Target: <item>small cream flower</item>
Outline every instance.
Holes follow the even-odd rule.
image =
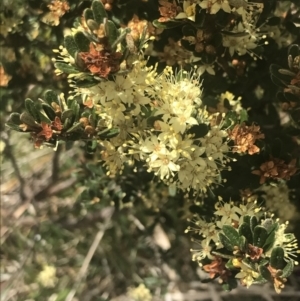
[[[172,126],[175,132],[183,134],[186,130],[188,126],[192,125],[196,125],[198,124],[197,120],[193,117],[191,115],[193,108],[191,107],[187,109],[180,114],[179,113],[176,117],[172,117],[169,122]]]
[[[196,8],[197,3],[193,3],[196,1],[186,0],[184,0],[183,3],[183,12],[181,12],[174,18],[177,19],[188,19],[194,22],[195,22]]]
[[[229,224],[229,226],[232,222],[233,221],[239,221],[239,217],[237,214],[239,210],[236,206],[231,205],[230,203],[225,203],[223,206],[220,202],[218,207],[217,205],[217,211],[214,212],[214,214],[222,217],[220,221],[217,222],[217,226],[221,229],[224,224]]]
[[[215,75],[214,64],[203,64],[199,66],[197,70],[198,74],[201,75],[205,73],[206,72],[210,74],[211,75]]]
[[[135,301],[150,301],[152,300],[152,296],[150,291],[144,284],[140,284],[138,287],[134,288],[129,288],[127,294],[127,295]]]
[[[242,285],[244,285],[248,288],[252,285],[256,278],[258,278],[260,274],[257,272],[251,269],[245,265],[243,264],[241,264],[241,271],[237,274],[236,274],[235,278],[237,278],[241,280]]]
[[[192,259],[194,261],[201,262],[202,260],[206,258],[212,259],[215,257],[210,253],[212,249],[213,248],[209,245],[209,241],[211,241],[207,239],[203,239],[201,242],[196,240],[193,241],[197,243],[197,244],[201,246],[201,248],[199,249],[191,249],[192,254],[193,252]]]
[[[53,266],[44,265],[43,270],[38,274],[37,278],[37,282],[38,282],[44,287],[51,288],[55,286],[58,280],[56,276],[55,277],[56,272],[56,268]]]
[[[149,167],[151,171],[153,170],[155,174],[155,175],[159,176],[161,180],[170,178],[170,176],[174,176],[174,172],[175,172],[179,171],[180,167],[179,165],[175,164],[176,160],[178,159],[178,155],[176,151],[166,151],[166,153],[164,154],[160,154],[157,156],[150,157]]]
[[[221,9],[226,12],[229,13],[231,13],[231,8],[229,4],[228,0],[205,0],[200,3],[200,7],[204,9],[207,9],[210,14],[215,14]]]

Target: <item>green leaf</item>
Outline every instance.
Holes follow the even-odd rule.
[[[79,70],[83,70],[83,71],[87,70],[86,64],[84,60],[82,58],[80,54],[80,52],[76,52],[75,55],[75,64],[78,68]]]
[[[68,130],[72,125],[72,123],[70,119],[68,118],[67,117],[63,124],[63,127],[64,131]]]
[[[79,120],[80,112],[80,107],[78,103],[74,100],[73,101],[73,102],[71,106],[71,108],[73,111],[74,117],[74,121],[78,121]]]
[[[90,46],[90,42],[88,38],[82,33],[84,32],[79,31],[74,35],[74,39],[78,49],[79,49],[80,52],[89,52]]]
[[[58,97],[57,93],[51,90],[47,90],[44,95],[44,98],[47,103],[51,106],[51,105],[54,101],[55,103],[59,104],[58,99]]]
[[[95,30],[97,30],[99,26],[98,23],[97,23],[93,20],[90,19],[86,21],[87,25],[92,32]]]
[[[240,111],[240,123],[242,123],[248,120],[248,115],[247,110],[243,109]]]
[[[185,25],[182,28],[182,32],[185,37],[191,36],[194,37],[196,33],[196,29],[189,24]]]
[[[296,56],[300,56],[299,55],[300,50],[299,45],[295,44],[293,44],[289,47],[288,52],[289,56],[292,56],[290,57],[295,58]]]
[[[14,123],[10,121],[7,121],[7,123],[5,125],[11,129],[15,131],[21,132],[25,132],[18,126],[20,125],[17,125]]]
[[[240,235],[242,235],[247,239],[248,243],[253,244],[253,235],[249,224],[245,222],[241,224],[238,230]]]
[[[10,114],[8,122],[9,122],[16,125],[20,125],[22,123],[20,119],[20,114],[15,112]]]
[[[86,152],[90,154],[96,153],[95,152],[97,148],[98,144],[97,140],[91,140],[93,141],[88,141],[86,145]]]
[[[238,114],[236,112],[232,111],[228,111],[226,114],[225,119],[224,127],[229,128],[227,127],[232,127],[236,124],[238,124],[239,120],[238,120],[239,118]]]
[[[220,233],[218,234],[219,238],[219,239],[222,244],[227,250],[232,251],[234,250],[234,246],[229,239],[229,238],[222,233]]]
[[[53,121],[55,119],[56,115],[54,110],[51,106],[46,103],[43,103],[41,104],[42,108],[48,117],[49,119]]]
[[[283,268],[282,273],[282,277],[284,278],[288,278],[286,277],[290,276],[294,269],[294,264],[292,260],[289,260],[285,267]]]
[[[244,258],[243,260],[242,258],[242,263],[248,267],[249,269],[254,270],[255,270],[255,264],[251,262],[252,261],[248,258]]]
[[[100,82],[96,80],[92,77],[89,77],[81,80],[77,80],[76,82],[76,86],[80,88],[87,88],[95,86],[95,85]]]
[[[249,224],[250,226],[250,220],[251,216],[249,215],[245,215],[243,218],[243,222]]]
[[[226,36],[239,37],[243,37],[248,36],[248,33],[246,32],[233,32],[222,30],[224,31],[221,31],[222,34]]]
[[[277,222],[274,223],[270,226],[267,227],[268,233],[275,232],[277,231],[279,227],[279,223]]]
[[[256,217],[257,216],[252,216],[250,219],[250,227],[252,232],[254,232],[254,228],[258,225],[258,221]]]
[[[71,108],[72,110],[72,105],[75,101],[76,102],[73,97],[68,97],[66,101],[67,105],[67,108]]]
[[[118,130],[120,129],[112,128],[114,129],[110,129],[107,131],[108,130],[101,131],[99,134],[98,132],[98,136],[102,139],[112,138],[118,135],[120,131]],[[106,132],[104,135],[103,132]]]
[[[266,252],[270,250],[274,244],[275,240],[275,233],[276,235],[275,231],[273,232],[271,232],[268,237],[264,245],[263,244],[263,248],[264,252]]]
[[[295,73],[290,71],[291,70],[284,69],[280,69],[277,71],[281,74],[286,75],[291,77],[291,79],[295,77],[296,75]]]
[[[209,129],[208,125],[204,124],[198,124],[200,125],[195,125],[191,127],[188,131],[188,134],[193,134],[195,139],[204,137],[207,133],[208,133]]]
[[[233,227],[229,225],[224,225],[222,228],[223,231],[225,235],[230,241],[233,246],[239,246],[240,240],[240,236],[236,229]]]
[[[71,121],[72,119],[72,118],[74,115],[72,110],[70,109],[65,110],[63,113],[62,111],[61,119],[63,123],[68,117]]]
[[[78,131],[83,130],[81,123],[74,123],[72,127],[67,130],[67,133],[75,132]]]
[[[79,51],[79,48],[78,48],[74,38],[72,35],[67,35],[64,39],[64,43],[65,47],[70,55],[74,58],[75,57],[75,53]]]
[[[259,268],[258,267],[260,273],[263,278],[271,282],[273,281],[272,277],[270,272],[266,266],[260,265]]]
[[[183,24],[184,23],[180,21],[168,22],[159,22],[158,20],[154,20],[152,23],[154,27],[161,29],[168,29],[177,27]]]
[[[40,122],[39,115],[39,110],[36,106],[36,105],[33,100],[29,99],[31,98],[26,98],[28,99],[25,99],[25,107],[28,113],[38,122]]]
[[[276,232],[279,226],[278,222],[274,223],[270,226],[267,227],[268,233],[268,237],[263,247],[265,253],[266,252],[273,246],[273,245],[275,241]]]
[[[222,286],[223,290],[228,291],[228,292],[236,288],[237,286],[237,280],[234,278],[228,278],[227,283],[224,283]]]
[[[45,112],[41,111],[38,112],[39,116],[40,122],[44,122],[48,124],[51,124],[51,120],[49,118],[46,114]]]
[[[119,32],[115,25],[112,21],[108,20],[105,23],[105,28],[106,36],[108,36],[109,44],[109,45],[113,45],[116,40],[117,40],[119,36]]]
[[[275,64],[272,64],[270,67],[270,71],[272,80],[275,84],[280,86],[284,86],[288,83],[290,82],[290,78],[292,78],[288,75],[286,75],[282,73],[282,70],[280,66]],[[281,72],[278,71],[281,70]]]
[[[86,21],[87,22],[89,20],[94,20],[94,14],[92,10],[93,9],[87,8],[85,9],[83,14]]]
[[[118,29],[118,35],[117,39],[113,41],[113,44],[111,44],[112,49],[116,49],[119,43],[122,43],[124,39],[126,43],[126,47],[125,48],[123,44],[120,45],[123,46],[123,52],[124,52],[123,56],[124,58],[127,57],[126,52],[125,54],[126,50],[127,50],[132,53],[135,53],[136,51],[136,47],[132,36],[129,33],[132,31],[128,28],[127,28],[122,31],[119,31]]]
[[[255,284],[264,284],[268,282],[268,280],[267,280],[260,275],[259,277],[255,278],[254,282],[252,283]]]
[[[75,74],[81,72],[78,70],[73,66],[66,63],[57,62],[54,64],[56,68],[63,72],[67,74]]]
[[[279,86],[280,87],[286,87],[286,84],[280,79],[273,75],[271,75],[271,79],[275,85]]]
[[[221,257],[225,259],[230,259],[228,260],[233,259],[236,257],[233,255],[229,255],[221,253],[216,251],[212,251],[211,254],[216,256]]]
[[[34,127],[39,128],[39,125],[37,125],[36,120],[26,111],[24,112],[20,115],[20,121],[21,119],[22,123],[24,123],[30,126]]]
[[[96,125],[96,117],[94,109],[92,112],[93,113],[89,115],[88,119],[91,126],[95,127]]]
[[[259,263],[259,265],[265,265],[269,264],[269,259],[265,258],[260,258]]]
[[[247,240],[246,239],[244,236],[240,236],[239,239],[239,244],[238,246],[240,250],[244,252],[245,251],[246,251]]]
[[[263,227],[259,225],[254,228],[253,237],[253,245],[258,247],[262,248],[266,241],[268,237],[268,233],[266,229]]]
[[[271,267],[275,268],[276,269],[281,269],[285,266],[284,255],[284,251],[282,247],[274,247],[271,254],[270,263]]]
[[[104,19],[104,18],[108,18],[106,11],[101,1],[96,0],[94,1],[93,2],[91,8],[92,8],[94,19],[99,25],[103,23]]]

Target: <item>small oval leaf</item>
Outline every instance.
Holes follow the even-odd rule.
[[[90,42],[88,38],[82,33],[84,32],[79,31],[74,35],[74,39],[78,49],[81,51],[79,52],[88,52],[90,48]]]
[[[75,53],[79,51],[79,49],[76,43],[75,42],[74,37],[71,35],[69,35],[64,38],[64,43],[65,47],[70,55],[74,58],[75,57]]]
[[[284,252],[283,248],[279,247],[275,247],[272,251],[270,261],[271,268],[272,267],[276,269],[282,269],[285,265],[284,256]]]
[[[253,245],[257,247],[262,248],[266,241],[268,237],[268,233],[266,229],[263,227],[259,225],[255,227],[253,233]]]

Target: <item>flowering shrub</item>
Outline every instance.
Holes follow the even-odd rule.
[[[74,22],[74,27],[64,35],[64,43],[53,50],[56,56],[53,60],[56,75],[68,77],[69,89],[64,94],[48,89],[41,98],[25,100],[25,112],[11,114],[7,125],[18,132],[29,132],[36,148],[46,145],[56,148],[60,142],[83,141],[88,152],[94,154],[104,168],[107,178],[115,179],[145,172],[150,173],[154,181],[168,186],[170,195],[180,196],[186,202],[192,200],[196,205],[183,216],[196,215],[187,231],[199,236],[193,240],[201,246],[199,250],[192,250],[193,258],[209,275],[209,279],[219,278],[225,291],[236,287],[238,282],[245,286],[269,282],[273,283],[276,292],[280,292],[297,262],[298,246],[295,234],[285,233],[288,224],[261,213],[263,206],[271,207],[272,187],[286,187],[287,191],[299,190],[300,129],[299,99],[299,29],[296,25],[300,10],[297,0],[284,6],[281,1],[255,2],[226,0],[170,1],[164,0],[156,1],[106,1],[94,0]],[[48,11],[41,20],[55,27],[71,8],[68,2],[55,0],[48,4]],[[10,80],[1,66],[5,85]],[[278,64],[287,64],[289,69],[285,69]],[[242,202],[230,201],[242,198]],[[284,198],[289,198],[288,191]]]
[[[216,210],[213,214],[217,216],[213,222],[207,223],[205,220],[196,218],[194,221],[195,227],[189,227],[185,232],[194,231],[202,237],[201,243],[201,249],[192,250],[193,254],[193,260],[197,261],[202,268],[209,274],[209,278],[213,279],[219,276],[220,282],[225,290],[230,290],[236,286],[238,280],[248,288],[253,284],[259,283],[272,282],[277,293],[279,293],[284,286],[286,279],[292,272],[294,265],[299,263],[295,260],[299,251],[297,241],[293,233],[285,233],[288,223],[282,224],[270,217],[264,217],[260,214],[261,208],[257,206],[251,199],[235,207],[234,202],[224,203],[220,202],[216,204]]]

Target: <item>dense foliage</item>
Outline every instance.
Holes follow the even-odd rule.
[[[82,207],[87,212],[100,212],[109,206],[113,212],[108,219],[114,220],[114,228],[106,230],[111,236],[107,243],[112,251],[122,241],[123,251],[129,258],[131,250],[140,248],[148,261],[152,253],[162,252],[168,259],[177,258],[182,244],[185,251],[194,245],[188,262],[173,262],[175,269],[180,271],[180,263],[195,271],[194,260],[207,274],[206,282],[218,279],[224,289],[230,291],[240,284],[248,288],[253,284],[271,283],[279,294],[298,261],[299,216],[300,188],[300,1],[193,0],[138,0],[50,1],[28,1],[17,4],[20,10],[15,10],[10,1],[4,1],[1,29],[1,87],[2,116],[10,115],[6,122],[7,127],[22,133],[29,133],[35,148],[50,147],[57,149],[84,149],[84,163],[71,162],[77,171],[75,185],[83,187],[70,211],[71,215],[81,214]],[[130,229],[133,222],[141,232],[154,233],[164,223],[168,233],[173,235],[172,246],[135,246],[127,242],[143,236]],[[55,275],[55,268],[49,265],[47,274]],[[294,234],[286,232],[289,224],[294,225]],[[118,231],[124,232],[126,239],[122,240]],[[186,239],[189,234],[193,240],[191,245]],[[44,286],[55,286],[54,280]],[[121,286],[117,279],[115,285]]]

